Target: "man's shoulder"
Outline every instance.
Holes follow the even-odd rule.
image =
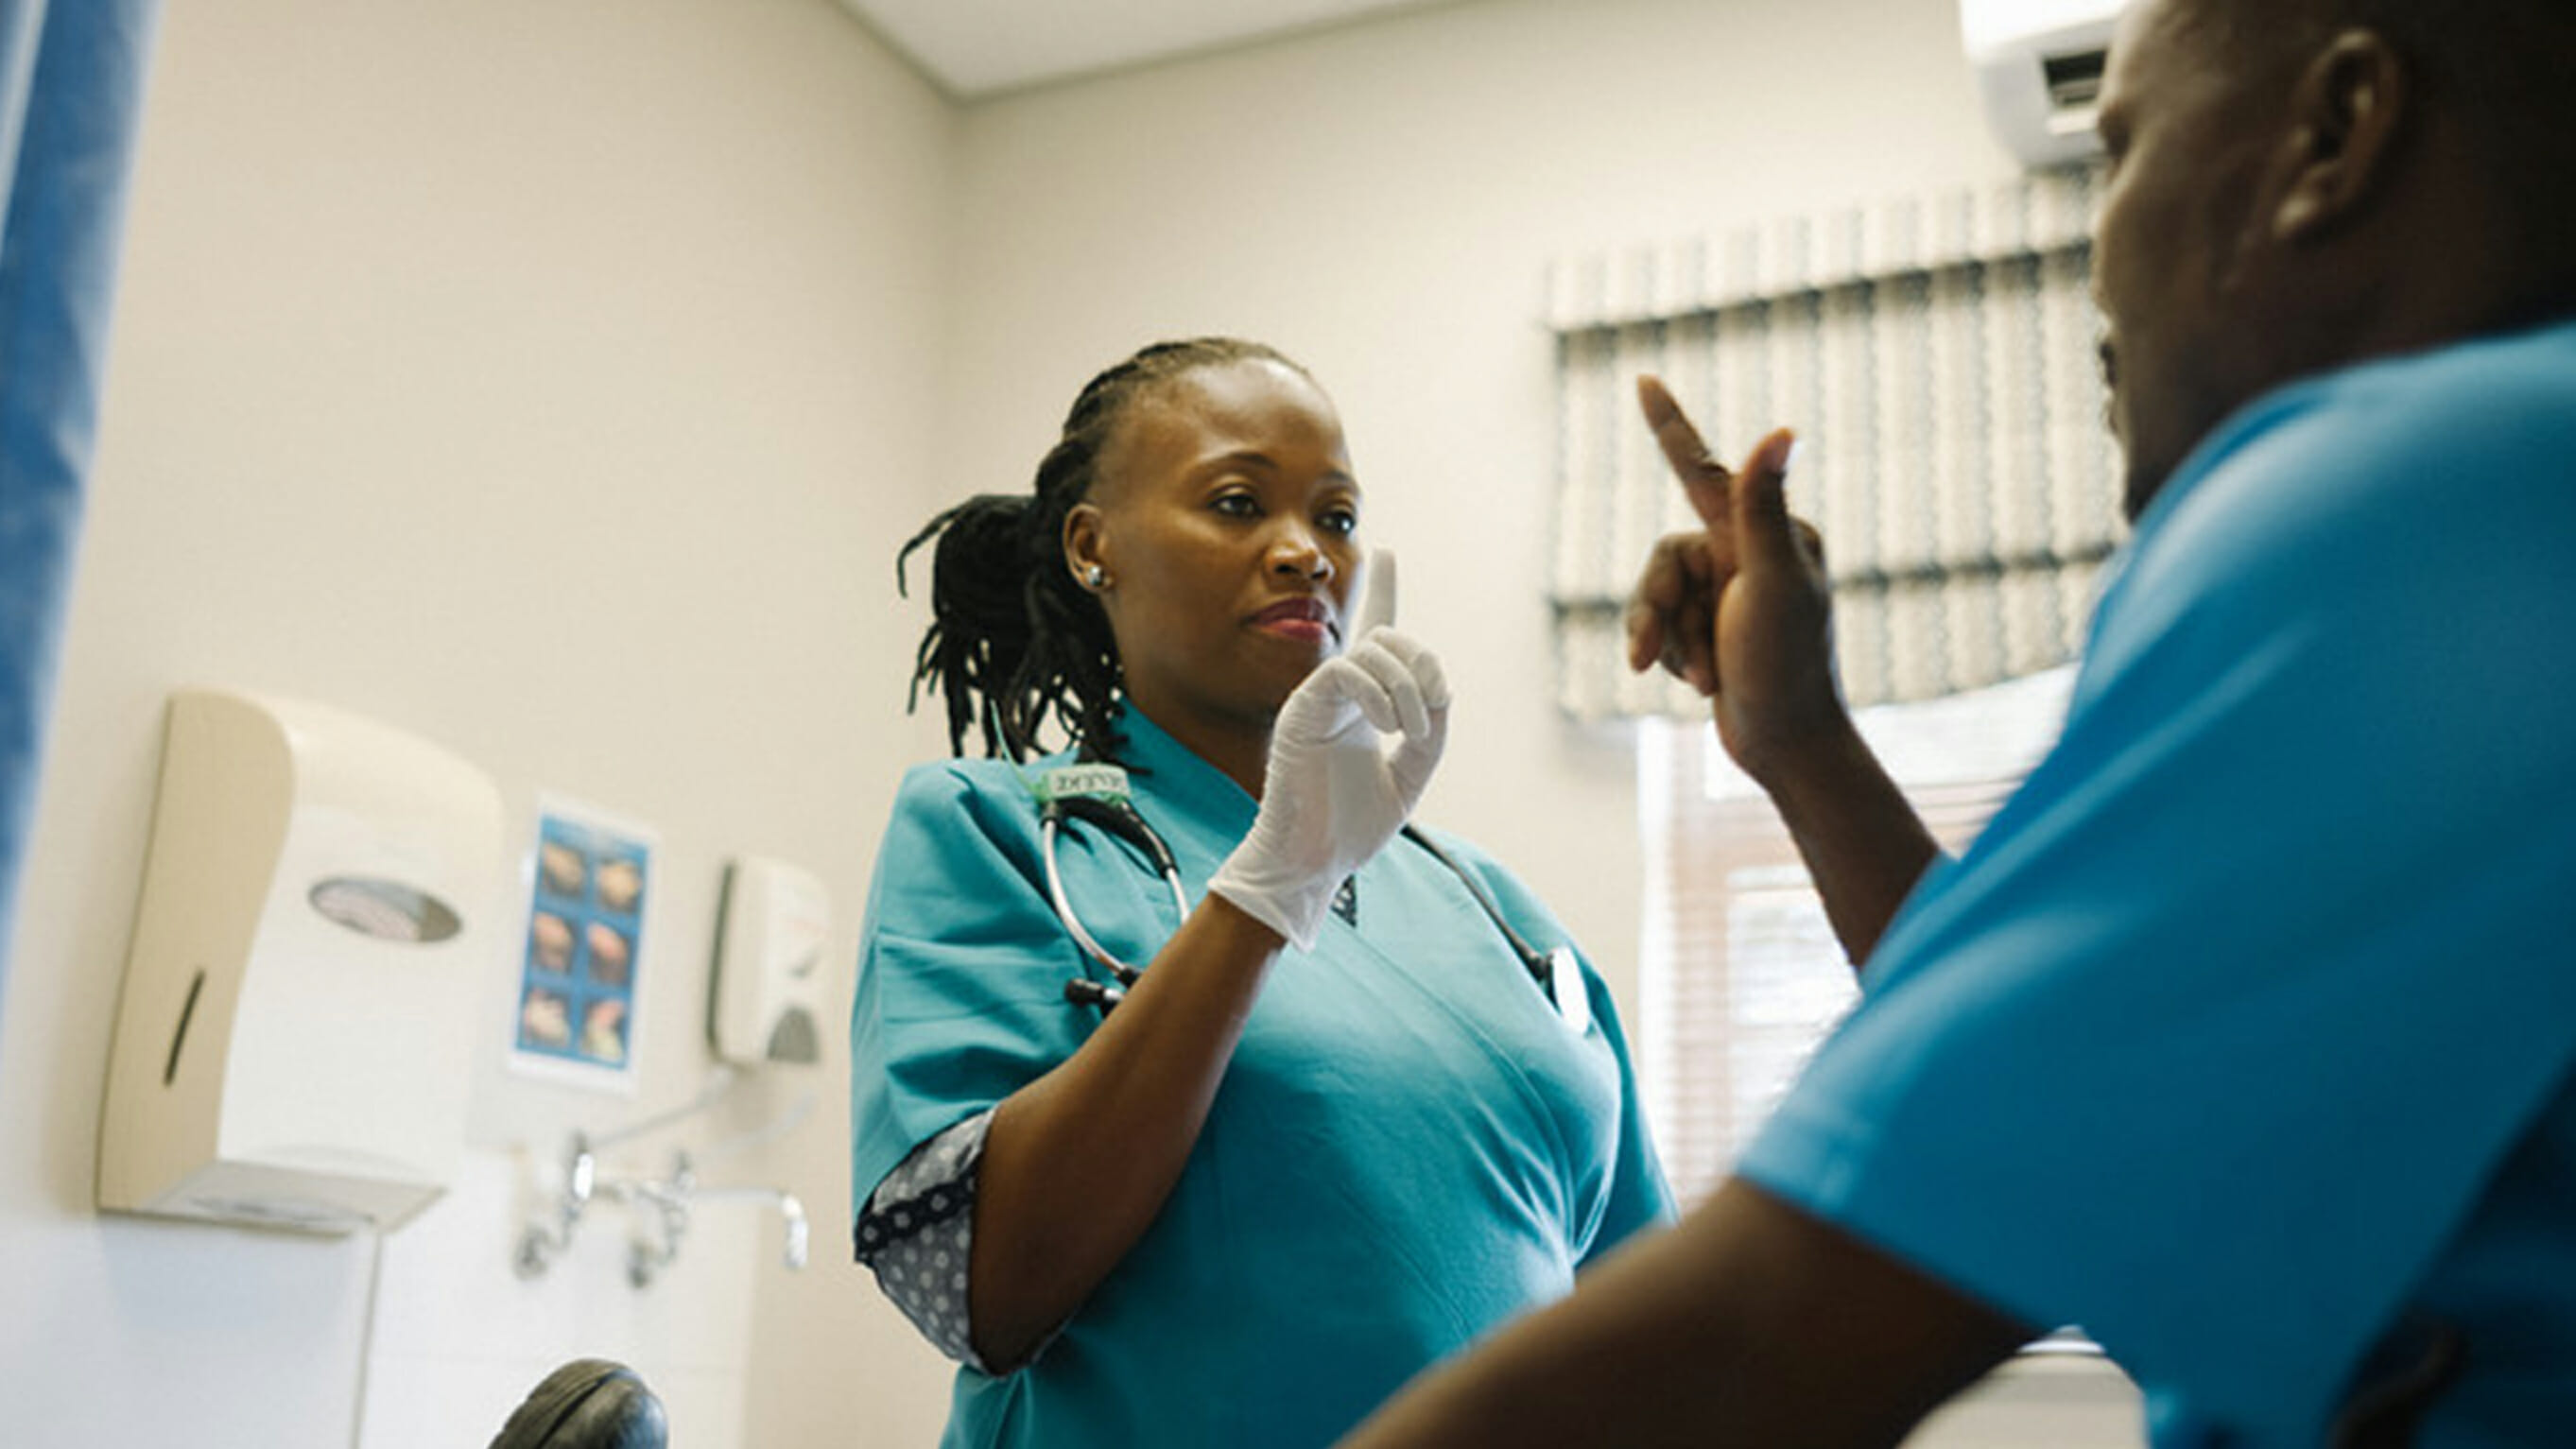
[[[2420,640],[2423,611],[2388,608],[2393,599],[2445,599],[2449,624],[2499,610],[2567,618],[2576,605],[2562,562],[2576,543],[2576,324],[2376,361],[2285,388],[2239,413],[2207,441],[2143,521],[2097,610],[2087,672],[2181,639],[2234,658],[2260,638],[2322,630],[2342,639]]]
[[[2271,549],[2384,527],[2421,529],[2428,509],[2476,511],[2489,517],[2532,509],[2560,512],[2576,492],[2576,321],[2374,360],[2289,385],[2245,408],[2209,437],[2158,511],[2142,525],[2142,536],[2170,531],[2205,547],[2213,527],[2240,537],[2259,532]]]
[[[2564,319],[2547,326],[2457,341],[2448,345],[2358,366],[2325,381],[2325,389],[2342,421],[2375,433],[2418,436],[2445,449],[2469,453],[2563,438],[2576,431],[2576,319]],[[2556,460],[2576,468],[2576,458]]]
[[[2562,445],[2576,433],[2576,321],[2561,321],[2550,326],[2461,340],[2444,346],[2367,362],[2317,380],[2304,398],[2295,388],[2279,425],[2299,430],[2307,443],[2334,451],[2353,466],[2383,459],[2383,466],[2429,453],[2438,458],[2465,459],[2531,451],[2530,464],[2576,470],[2576,459]]]

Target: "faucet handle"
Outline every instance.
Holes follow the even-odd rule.
[[[784,1256],[787,1269],[800,1272],[807,1264],[809,1249],[809,1222],[800,1201],[793,1193],[780,1191],[779,1205],[785,1224],[785,1241]]]
[[[596,1185],[596,1158],[586,1134],[576,1130],[571,1136],[567,1150],[565,1190],[568,1202],[576,1210],[591,1199]]]

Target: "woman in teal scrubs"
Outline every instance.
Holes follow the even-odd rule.
[[[1566,1293],[1583,1264],[1672,1212],[1608,994],[1580,958],[1543,986],[1470,887],[1539,952],[1566,944],[1565,931],[1515,879],[1463,842],[1395,838],[1436,764],[1449,706],[1437,659],[1394,629],[1360,630],[1349,614],[1362,570],[1361,495],[1331,403],[1303,369],[1260,344],[1204,339],[1149,347],[1086,386],[1028,495],[980,497],[936,517],[904,554],[934,540],[933,615],[916,676],[943,693],[955,750],[977,731],[988,754],[910,770],[877,858],[852,1022],[856,1250],[892,1298],[960,1366],[945,1443],[955,1445],[1312,1447],[1333,1441],[1412,1374],[1517,1314]],[[1137,846],[1087,822],[1066,825],[1054,852],[1065,900],[1104,952],[1146,969],[1112,1011],[1068,1001],[1067,982],[1109,979],[1068,928],[1051,893],[1036,790],[1071,762],[1123,766],[1129,801],[1170,848],[1187,911]],[[1071,747],[1033,759],[1047,726]]]

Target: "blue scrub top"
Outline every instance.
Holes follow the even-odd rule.
[[[1593,1026],[1573,1032],[1453,872],[1399,838],[1358,874],[1356,924],[1332,917],[1313,952],[1287,951],[1271,972],[1184,1173],[1149,1231],[1033,1365],[1003,1377],[960,1369],[945,1444],[1243,1449],[1330,1444],[1416,1372],[1506,1320],[1568,1292],[1579,1265],[1672,1211],[1608,993],[1585,964]],[[1069,977],[1097,978],[1048,903],[1033,796],[1010,764],[958,760],[913,769],[905,779],[878,859],[853,1014],[854,1203],[922,1141],[988,1107],[1073,1054],[1101,1019],[1062,998]],[[1135,806],[1170,843],[1192,900],[1254,819],[1255,801],[1132,709],[1123,718]],[[1088,931],[1120,959],[1145,964],[1179,925],[1168,889],[1130,846],[1077,823],[1058,846],[1067,892]],[[1480,877],[1520,933],[1544,950],[1569,938],[1512,877],[1468,845],[1439,841]]]
[[[2409,1320],[2440,1319],[2466,1332],[2466,1370],[2422,1426],[2421,1449],[2568,1443],[2576,1428],[2576,731],[2576,325],[2562,325],[2314,379],[2258,401],[2205,441],[2147,513],[2100,606],[2061,742],[1967,854],[1920,885],[1869,966],[1863,999],[1740,1165],[1752,1180],[2037,1326],[2079,1322],[2140,1380],[2163,1448],[2318,1446],[2374,1344]]]

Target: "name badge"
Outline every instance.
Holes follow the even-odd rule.
[[[1049,769],[1037,777],[1032,787],[1041,804],[1061,799],[1090,798],[1117,804],[1127,803],[1129,793],[1127,772],[1120,766],[1108,764],[1076,764]]]
[[[1548,992],[1565,1026],[1577,1035],[1588,1034],[1593,1024],[1586,980],[1571,948],[1560,944],[1547,953],[1549,971]]]

